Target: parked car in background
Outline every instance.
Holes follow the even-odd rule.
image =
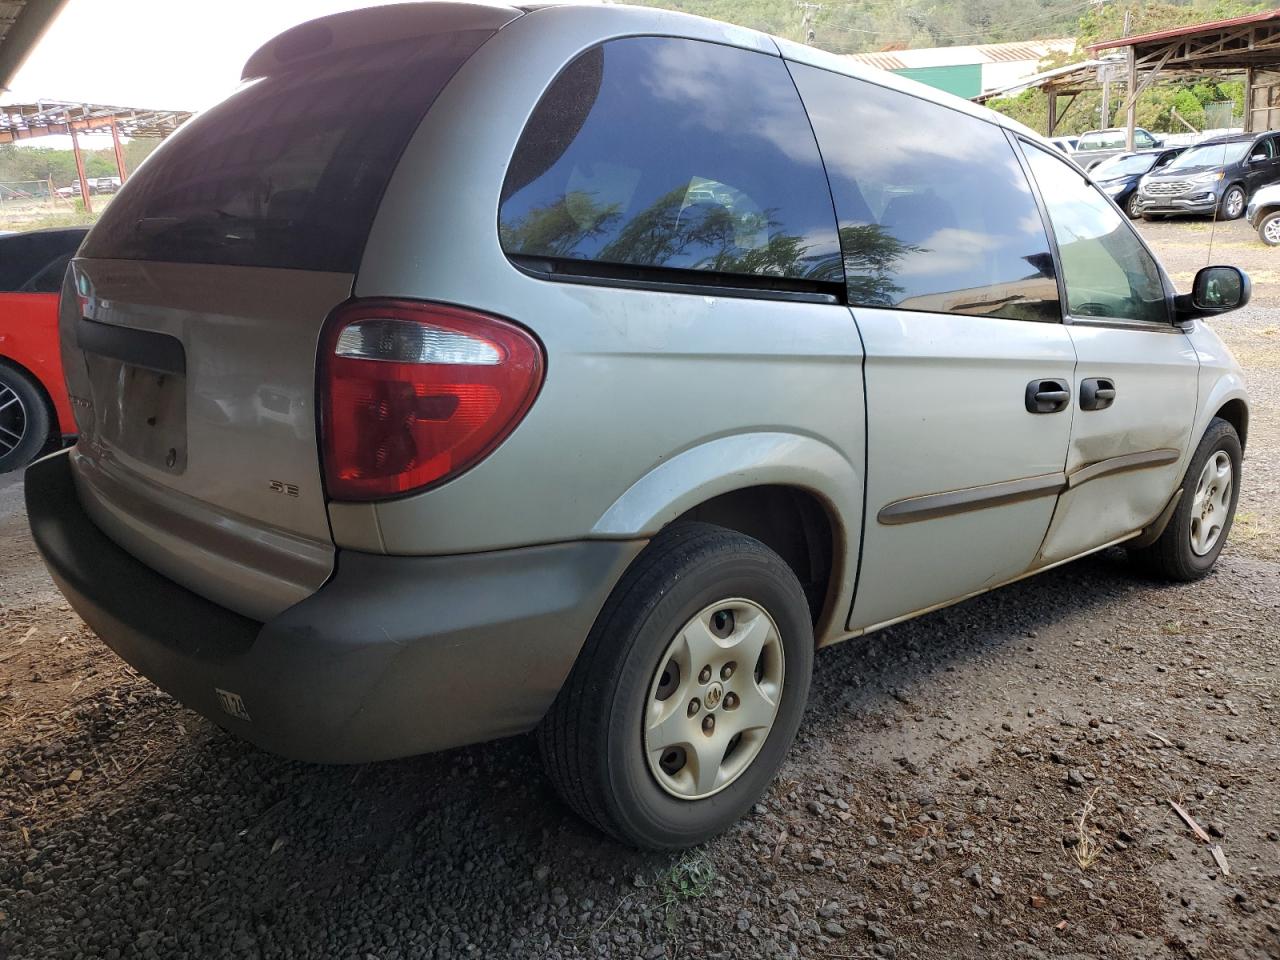
[[[1107,159],[1128,151],[1126,128],[1106,128],[1108,129],[1088,131],[1080,136],[1075,148],[1075,160],[1087,170]],[[1162,145],[1161,139],[1145,129],[1135,127],[1134,150],[1152,149]]]
[[[1131,219],[1137,219],[1141,214],[1141,195],[1137,188],[1142,177],[1150,172],[1164,167],[1186,148],[1176,147],[1120,154],[1095,165],[1089,172],[1095,183],[1121,207]]]
[[[1259,188],[1250,199],[1247,209],[1247,218],[1251,225],[1256,229],[1261,240],[1268,245],[1280,247],[1280,182]]]
[[[815,651],[1117,544],[1162,577],[1193,581],[1211,570],[1232,526],[1248,412],[1242,373],[1204,318],[1247,302],[1249,280],[1235,267],[1206,267],[1180,296],[1135,229],[1069,159],[1017,123],[956,97],[809,47],[684,14],[621,5],[390,5],[334,15],[288,31],[250,57],[236,93],[196,117],[138,170],[92,229],[65,282],[61,323],[66,372],[82,433],[74,448],[29,467],[25,495],[34,539],[62,592],[110,647],[186,704],[261,747],[312,761],[366,762],[536,730],[550,779],[582,817],[630,844],[665,849],[700,843],[748,811],[776,775],[802,720]],[[313,150],[318,129],[334,149]]]
[[[69,228],[0,235],[0,473],[23,468],[54,438],[75,433],[74,419],[66,391],[58,338],[57,305],[63,277],[71,257],[87,233],[87,228]]]
[[[1075,152],[1078,142],[1078,137],[1055,137],[1048,140],[1049,143],[1064,153],[1069,155]]]
[[[1280,134],[1272,132],[1209,139],[1189,148],[1162,168],[1145,176],[1140,185],[1143,218],[1149,219],[1182,214],[1211,214],[1225,220],[1235,220],[1245,212],[1249,198],[1259,188],[1280,180]]]

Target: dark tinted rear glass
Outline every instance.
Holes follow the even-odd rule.
[[[867,82],[806,66],[791,66],[821,146],[836,203],[850,304],[1049,321],[1061,321],[1054,263],[1045,226],[1027,177],[1001,128],[950,108]]]
[[[0,292],[58,292],[61,287],[61,273],[70,257],[79,246],[85,235],[85,229],[50,230],[0,237]],[[51,267],[57,274],[56,280],[41,285],[37,279],[49,274]]]
[[[508,254],[643,267],[826,281],[842,279],[831,199],[812,132],[784,63],[776,57],[694,40],[642,37],[611,41],[582,55],[561,74],[542,100],[522,136],[509,169],[500,212],[502,245]]]
[[[382,193],[403,150],[429,106],[457,69],[492,32],[466,31],[338,52],[320,62],[253,82],[187,124],[146,161],[109,206],[84,247],[87,257],[227,264],[350,272],[355,270]]]

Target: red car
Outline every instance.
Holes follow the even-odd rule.
[[[75,433],[75,423],[64,382],[58,335],[57,308],[63,277],[69,261],[87,232],[87,228],[61,228],[0,236],[0,473],[23,468],[54,439]]]

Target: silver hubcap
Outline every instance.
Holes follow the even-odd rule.
[[[1218,451],[1207,462],[1198,481],[1192,504],[1190,534],[1191,546],[1194,553],[1200,556],[1208,554],[1218,541],[1228,517],[1230,504],[1233,475],[1231,459],[1225,451]]]
[[[1228,193],[1226,200],[1226,210],[1229,216],[1233,218],[1239,214],[1243,206],[1244,199],[1242,193],[1237,190],[1233,190]]]
[[[1267,241],[1273,244],[1280,245],[1280,217],[1268,220],[1265,224],[1263,230],[1264,236]]]
[[[747,599],[727,599],[705,607],[678,632],[662,656],[650,686],[644,719],[644,750],[649,769],[661,787],[674,797],[691,800],[707,797],[729,786],[744,772],[762,748],[776,718],[783,686],[784,652],[777,625],[763,608]]]
[[[1129,213],[1135,218],[1141,213],[1141,201],[1136,191],[1131,196],[1128,202]]]
[[[22,440],[25,435],[27,424],[26,410],[20,398],[12,388],[0,383],[0,456],[5,456],[14,450]]]

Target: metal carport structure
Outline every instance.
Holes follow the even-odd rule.
[[[1117,50],[1124,50],[1129,90],[1126,100],[1127,149],[1133,150],[1137,97],[1163,72],[1226,73],[1241,72],[1245,74],[1244,130],[1250,131],[1270,128],[1280,122],[1280,8],[1249,15],[1173,28],[1091,44],[1087,49],[1096,57]]]

